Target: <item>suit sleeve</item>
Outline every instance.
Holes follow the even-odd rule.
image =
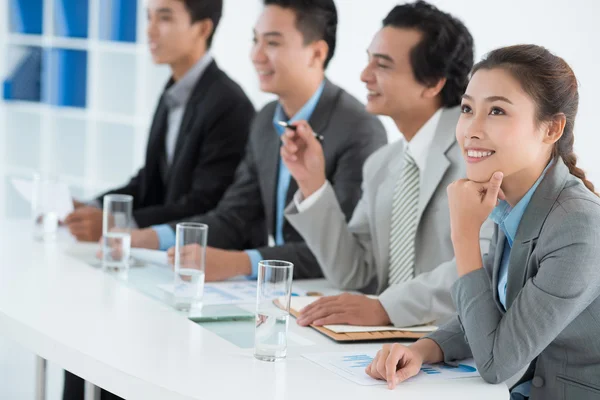
[[[201,148],[192,171],[191,187],[188,192],[173,203],[142,208],[135,210],[133,214],[138,226],[145,227],[181,219],[191,215],[198,215],[207,213],[217,204],[228,186],[232,183],[236,169],[242,158],[247,141],[249,128],[254,115],[254,111],[250,102],[236,100],[232,101],[229,107],[223,109],[220,115],[202,135]]]
[[[436,331],[428,335],[427,338],[435,341],[442,350],[444,355],[444,361],[449,362],[460,360],[472,357],[472,353],[459,315],[455,314],[448,322],[443,325]],[[497,232],[497,225],[493,224],[493,235],[490,243],[488,252],[483,256],[484,272],[490,276],[489,280],[491,283],[491,277],[496,250]],[[457,274],[455,261],[453,258],[452,263],[455,270],[455,277],[449,284],[447,296],[451,297],[452,286],[454,285],[457,279]],[[443,265],[435,269],[448,268],[450,265]]]
[[[489,270],[491,262],[486,263],[487,270],[479,269],[460,278],[453,287],[453,296],[465,334],[481,375],[486,382],[495,383],[505,381],[531,362],[577,317],[595,300],[600,296],[600,271],[597,260],[600,256],[600,207],[590,202],[571,200],[569,206],[564,203],[553,211],[544,224],[549,227],[538,239],[536,248],[539,265],[537,274],[528,280],[503,316],[494,301]],[[525,266],[510,266],[520,269]]]
[[[345,221],[349,221],[361,197],[362,171],[364,163],[373,152],[386,143],[387,139],[384,127],[377,118],[366,118],[353,132],[352,140],[345,144],[340,152],[333,171],[329,174],[328,179],[339,204],[339,209]],[[285,260],[294,263],[294,277],[302,279],[319,278],[323,276],[318,260],[311,251],[306,242],[294,242],[275,247],[266,247],[258,249],[264,258]]]
[[[299,212],[295,204],[290,204],[286,210],[286,218],[304,239],[321,266],[324,275],[330,283],[337,287],[350,290],[365,288],[374,277],[376,273],[376,267],[373,252],[373,247],[369,224],[367,198],[363,196],[355,209],[349,225],[339,204],[332,186],[328,184],[324,191],[316,201],[303,212]]]

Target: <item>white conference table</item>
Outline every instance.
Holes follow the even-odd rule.
[[[273,364],[254,359],[252,348],[241,348],[203,326],[196,324],[158,300],[84,262],[76,255],[91,256],[92,247],[61,238],[54,242],[37,242],[32,239],[27,221],[0,221],[0,334],[14,340],[39,356],[75,373],[90,382],[127,399],[160,400],[223,398],[306,400],[320,398],[358,399],[421,398],[506,400],[509,396],[506,385],[489,385],[479,378],[455,380],[426,385],[415,383],[401,385],[392,392],[384,386],[359,386],[303,358],[301,354],[338,351],[367,351],[381,348],[381,344],[338,344],[310,328],[299,327],[293,318],[290,323],[288,355],[285,360]],[[294,282],[296,288],[334,293],[323,280]],[[143,276],[146,267],[134,267],[136,276]]]

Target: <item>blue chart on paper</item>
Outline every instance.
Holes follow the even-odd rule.
[[[306,354],[302,356],[341,376],[358,384],[366,386],[377,385],[386,385],[385,381],[378,380],[374,379],[368,375],[365,369],[373,360],[376,355],[375,352],[366,351],[362,353],[338,352]],[[479,376],[473,360],[464,360],[456,367],[447,366],[443,364],[423,364],[420,373],[408,379],[412,382],[423,382],[423,383],[475,377]]]
[[[423,367],[422,366],[421,371],[429,375],[441,374],[441,371],[435,368],[431,367]]]
[[[204,286],[202,301],[204,305],[248,304],[256,302],[256,282],[220,282],[218,283],[206,283]],[[172,283],[170,284],[159,284],[158,287],[167,292],[172,294],[176,293],[181,296],[181,292],[185,290],[185,285],[181,286]]]
[[[373,358],[373,357],[370,356],[365,354],[357,354],[359,355],[345,356],[343,358],[343,362],[348,363],[348,367],[353,368],[365,368],[372,362]]]
[[[428,365],[421,368],[421,371],[428,375],[432,375],[441,374],[443,370],[447,370],[456,373],[473,373],[477,371],[476,368],[464,364],[460,364],[456,367],[444,364],[432,366]]]
[[[466,364],[459,364],[457,367],[444,364],[429,365],[425,364],[421,369],[422,372],[428,375],[438,375],[442,374],[446,371],[454,373],[460,373],[471,374],[477,371],[476,368]],[[365,368],[373,361],[373,357],[367,354],[357,354],[355,355],[347,355],[342,357],[342,363],[349,368]]]
[[[204,290],[204,296],[203,301],[205,305],[210,304],[216,305],[219,304],[252,303],[256,301],[256,282],[244,282],[232,282],[210,283],[206,284]]]
[[[471,366],[463,364],[460,364],[456,367],[443,364],[443,365],[440,366],[441,369],[450,370],[454,372],[463,373],[472,373],[477,371],[477,369]]]

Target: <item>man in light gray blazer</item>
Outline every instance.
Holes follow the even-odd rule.
[[[286,210],[287,219],[303,237],[317,259],[329,281],[343,289],[362,289],[380,294],[378,299],[349,294],[321,299],[305,309],[298,320],[301,325],[314,324],[394,325],[408,326],[446,319],[455,313],[449,289],[457,276],[451,239],[446,187],[452,182],[465,176],[464,161],[455,138],[455,127],[460,114],[459,104],[473,63],[472,38],[461,22],[425,3],[421,2],[395,7],[384,21],[384,27],[375,37],[369,49],[370,62],[361,76],[369,91],[368,112],[391,116],[405,139],[380,149],[367,160],[363,172],[363,195],[349,224],[345,220],[333,191],[316,161],[322,158],[320,147],[310,134],[308,126],[287,135],[282,153],[285,161],[300,187],[294,202]],[[482,246],[486,251],[492,233],[491,222],[482,229]],[[447,42],[436,42],[438,37],[451,37]],[[434,55],[426,50],[434,46],[439,50]]]

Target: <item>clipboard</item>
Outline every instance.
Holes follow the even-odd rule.
[[[341,333],[335,332],[325,327],[321,326],[310,325],[310,327],[314,329],[337,342],[355,342],[374,341],[397,340],[416,340],[425,336],[430,332],[418,332],[397,330],[383,331],[357,332],[349,332]],[[290,306],[290,314],[297,318],[299,317],[300,312]]]
[[[197,314],[189,314],[188,319],[194,322],[199,323],[221,322],[230,321],[249,321],[255,319],[255,313],[243,309],[234,305],[208,305],[203,307],[201,312]]]

